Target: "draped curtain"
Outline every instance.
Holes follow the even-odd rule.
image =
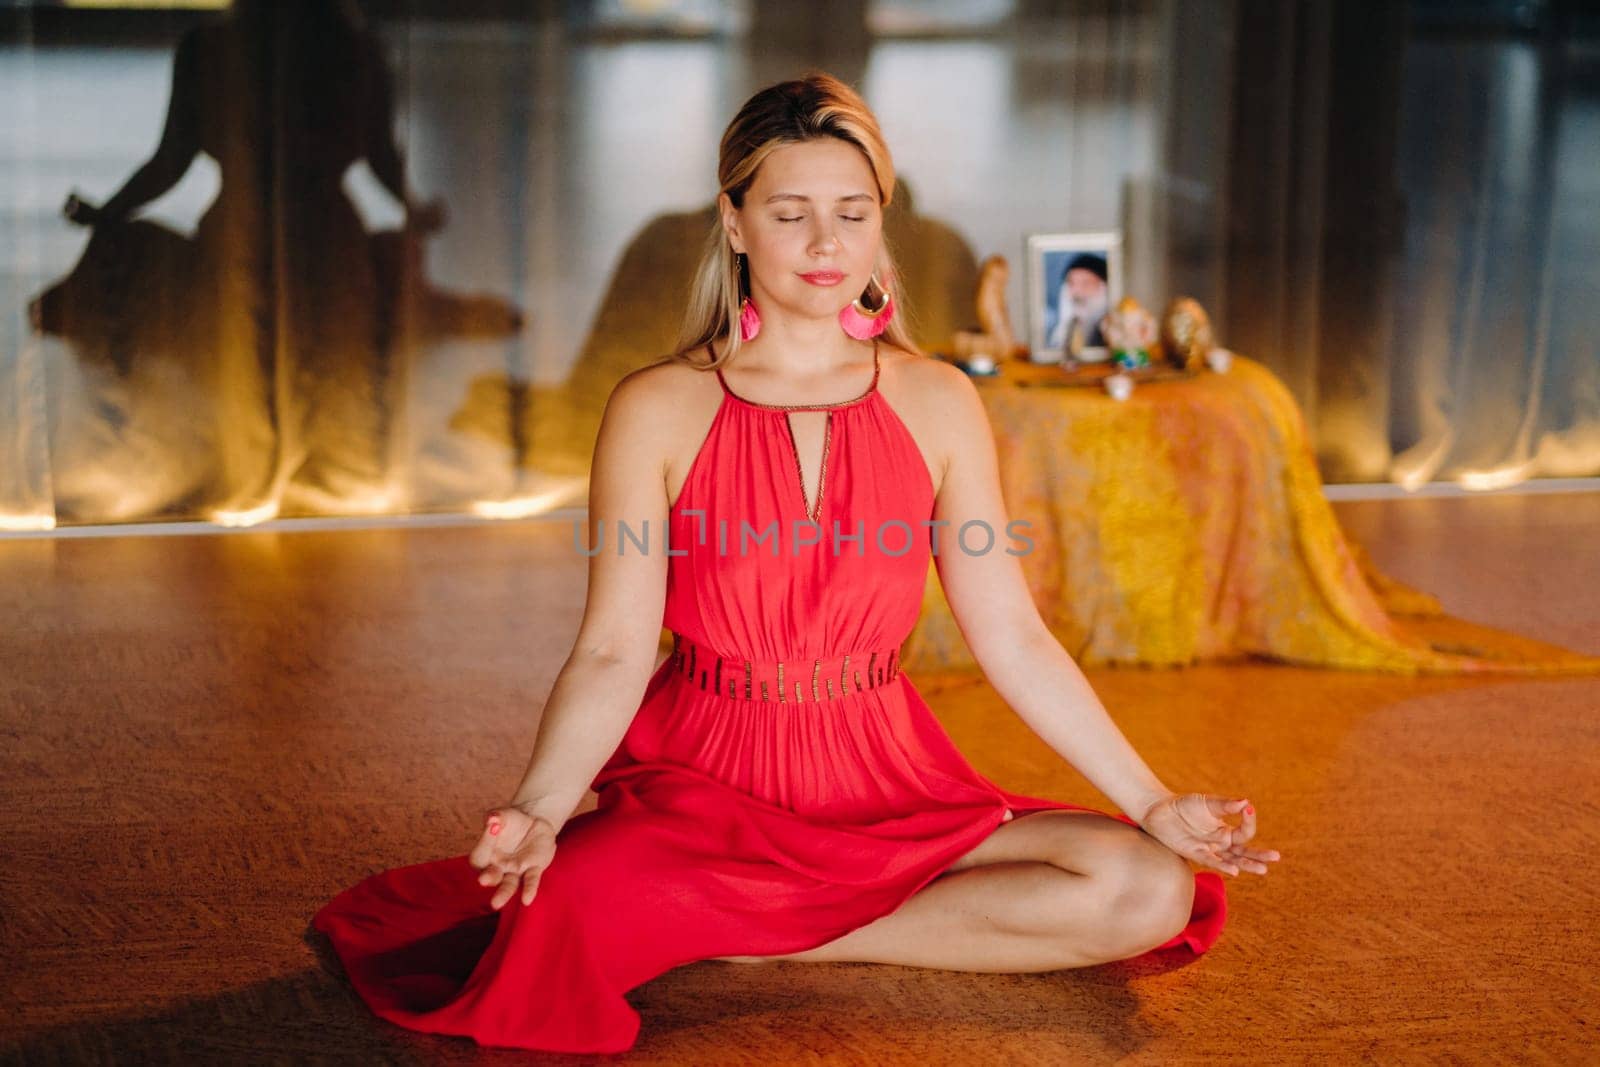
[[[1176,282],[1210,301],[1228,344],[1258,357],[1286,381],[1306,416],[1326,482],[1393,482],[1410,489],[1435,480],[1486,490],[1544,477],[1600,475],[1600,307],[1585,297],[1600,281],[1594,202],[1600,168],[1598,23],[1566,0],[1539,5],[1481,3],[1339,4],[1246,0],[1226,7],[1179,6],[1180,39],[1206,44],[1174,53],[1175,73],[1191,95],[1175,99],[1168,154],[1171,187],[1211,193],[1202,210],[1173,210],[1167,245]]]
[[[711,227],[716,143],[723,124],[754,89],[816,65],[857,84],[882,119],[903,180],[885,229],[900,259],[918,343],[937,351],[975,320],[972,295],[983,256],[1006,256],[1011,320],[1026,322],[1024,251],[1028,233],[1121,230],[1127,291],[1154,307],[1187,293],[1209,308],[1222,341],[1273,369],[1302,406],[1326,481],[1504,485],[1535,477],[1600,475],[1596,201],[1600,148],[1594,32],[1572,3],[1534,5],[1532,21],[1461,26],[1446,16],[1474,5],[1277,3],[834,0],[816,5],[711,0],[524,5],[244,0],[221,12],[75,10],[35,1],[0,9],[0,528],[196,518],[243,525],[276,516],[450,511],[514,516],[582,503],[598,414],[614,382],[670,344],[700,242]]]

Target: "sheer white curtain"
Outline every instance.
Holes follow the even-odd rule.
[[[101,205],[145,165],[174,124],[175,44],[198,14],[147,15],[131,29],[51,7],[0,10],[0,436],[0,529],[186,517],[250,523],[272,515],[452,511],[515,515],[580,501],[598,410],[615,379],[668,343],[714,191],[715,144],[723,124],[754,89],[816,66],[855,82],[881,117],[914,210],[900,222],[931,348],[971,321],[975,262],[994,252],[1009,258],[1012,321],[1026,319],[1024,249],[1029,232],[1123,230],[1127,291],[1153,306],[1190,294],[1210,308],[1222,341],[1276,369],[1301,403],[1328,481],[1458,481],[1483,488],[1535,477],[1600,475],[1600,195],[1600,89],[1592,30],[1567,17],[1549,32],[1455,35],[1408,26],[1404,6],[1147,2],[831,0],[811,7],[758,0],[605,3],[492,20],[413,0],[372,30],[388,76],[387,104],[346,84],[333,98],[375,103],[318,127],[293,114],[291,26],[253,37],[268,93],[228,81],[213,96],[248,107],[180,173],[156,174],[132,237],[71,225],[61,214],[69,190]],[[403,198],[446,204],[437,226],[408,225]],[[246,1],[256,11],[335,9],[334,3]],[[283,161],[298,152],[327,163],[317,178]],[[36,330],[29,303],[64,282]],[[222,122],[214,106],[189,123]]]
[[[1450,40],[1427,36],[1411,40],[1407,51],[1402,183],[1411,210],[1399,281],[1393,433],[1398,450],[1386,474],[1403,485],[1450,479],[1475,488],[1492,488],[1534,477],[1600,475],[1600,305],[1592,298],[1600,284],[1600,73],[1593,45],[1570,39]]]

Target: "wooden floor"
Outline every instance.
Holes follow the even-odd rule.
[[[369,1016],[306,925],[322,901],[372,870],[466,851],[481,809],[504,799],[524,765],[542,700],[571,642],[585,586],[566,523],[461,528],[0,541],[0,870],[0,1049],[10,1062],[284,1060],[567,1062],[414,1034]],[[890,1063],[1592,1061],[1600,1024],[1594,962],[1600,955],[1600,679],[1414,679],[1261,665],[1164,671],[1106,670],[1091,676],[1126,733],[1172,788],[1247,794],[1260,811],[1260,841],[1284,854],[1270,876],[1229,880],[1230,920],[1217,947],[1193,964],[1165,971],[1125,964],[1039,975],[971,975],[873,965],[693,963],[630,993],[645,1020],[632,1063]],[[1392,575],[1438,594],[1451,612],[1600,654],[1600,493],[1339,504],[1346,527]],[[974,765],[1013,788],[1109,806],[979,684],[947,685],[929,677],[922,689]]]

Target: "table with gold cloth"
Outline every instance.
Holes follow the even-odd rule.
[[[1301,665],[1410,673],[1595,671],[1600,659],[1446,616],[1435,598],[1379,574],[1359,546],[1345,537],[1325,496],[1299,410],[1286,388],[1263,364],[1235,355],[1229,370],[1142,383],[1121,403],[1099,387],[1066,386],[1061,368],[1005,362],[996,377],[975,379],[994,432],[1008,518],[1027,521],[1032,548],[1018,558],[1044,622],[1081,665],[1130,664],[1167,666],[1259,656]],[[935,671],[977,669],[931,566],[921,619],[901,651],[905,669]],[[997,530],[996,550],[1020,545]]]

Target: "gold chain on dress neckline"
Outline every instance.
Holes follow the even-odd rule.
[[[732,397],[741,403],[757,408],[776,411],[819,410],[850,406],[862,402],[876,392],[880,374],[880,362],[878,337],[873,337],[873,348],[874,372],[871,381],[866,389],[854,398],[833,404],[770,404],[747,399],[734,392],[727,384],[720,367],[716,368],[716,375],[724,390]],[[711,357],[715,360],[715,353],[708,341],[706,348]]]
[[[795,466],[799,490],[808,520],[813,523],[817,522],[820,515],[826,483],[827,464],[831,441],[832,417],[832,410],[825,412],[824,433],[815,504],[807,505],[805,498],[805,486],[799,453],[793,430],[793,426],[786,414],[785,422]]]

